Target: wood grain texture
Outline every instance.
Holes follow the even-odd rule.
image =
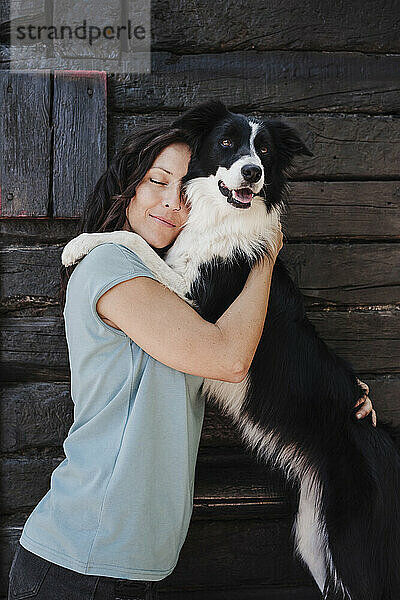
[[[263,119],[274,118],[279,119],[296,129],[307,146],[313,152],[314,157],[297,157],[291,175],[291,179],[312,179],[320,181],[333,180],[396,179],[395,185],[399,186],[400,140],[400,119],[398,115],[332,114],[292,114],[284,112],[281,107],[277,113],[270,112],[262,113],[249,107],[245,107],[239,111]],[[153,113],[149,105],[143,114],[121,114],[110,108],[109,137],[109,154],[111,158],[126,136],[134,133],[134,125],[143,123],[168,124],[183,111],[161,112],[161,108]],[[122,83],[117,86],[118,92],[129,94]],[[399,199],[398,192],[395,192],[394,202],[398,203]],[[229,104],[229,100],[222,94],[221,98]]]
[[[73,404],[70,392],[70,383],[55,383],[38,382],[36,383],[19,383],[1,386],[0,395],[0,450],[4,453],[21,452],[33,447],[37,448],[54,447],[61,449],[63,443],[73,422]]]
[[[400,309],[367,310],[329,311],[331,310],[309,312],[308,316],[318,332],[327,345],[334,350],[337,354],[351,363],[356,372],[377,373],[397,373],[399,369],[400,343]]]
[[[342,182],[312,181],[291,183],[292,191],[290,196],[288,213],[285,219],[289,239],[295,238],[320,240],[336,238],[345,239],[359,239],[372,241],[377,238],[398,240],[400,236],[400,181],[350,181]]]
[[[78,223],[78,218],[65,219],[51,218],[27,218],[23,219],[15,218],[0,220],[0,248],[4,248],[10,246],[30,247],[47,245],[52,244],[58,244],[63,246],[71,239],[76,236]]]
[[[172,3],[165,0],[155,0],[152,4],[152,28],[153,50],[172,50],[181,53],[227,52],[241,49],[272,50],[338,50],[396,52],[400,51],[400,40],[398,34],[400,19],[396,3],[386,0],[377,3],[372,0],[347,2],[343,0],[330,4],[321,0],[311,0],[301,3],[289,0],[284,5],[278,0],[272,0],[267,3],[261,0],[244,1],[226,0],[223,11],[220,5],[212,0],[178,0]]]
[[[272,51],[268,52],[248,50],[217,54],[194,54],[181,56],[167,52],[153,52],[152,57],[152,74],[110,74],[110,102],[113,109],[137,111],[185,109],[211,97],[222,98],[235,111],[323,111],[379,114],[380,113],[399,113],[400,103],[398,73],[400,65],[400,57],[395,55],[374,55],[346,52],[308,52]]]
[[[24,296],[35,297],[52,297],[57,298],[60,285],[60,274],[62,248],[51,246],[39,246],[34,248],[30,247],[22,248],[7,248],[0,250],[0,298],[5,299]]]
[[[0,217],[18,216],[22,217],[33,216],[37,217],[48,215],[50,177],[51,164],[50,79],[50,73],[46,71],[36,73],[0,71],[0,157]]]
[[[250,583],[254,585],[300,585],[306,583],[311,584],[311,579],[303,570],[299,563],[292,558],[293,546],[290,537],[291,521],[255,519],[231,521],[227,520],[216,521],[198,521],[193,523],[181,553],[179,562],[175,570],[164,583],[177,588],[182,587],[188,588],[200,586],[204,589],[212,582],[214,587],[225,586],[242,588]]]
[[[333,303],[341,305],[355,305],[388,304],[400,302],[400,244],[309,244],[291,243],[285,245],[281,253],[282,259],[289,268],[295,281],[308,302],[323,303]]]
[[[88,195],[107,166],[107,120],[106,97],[106,74],[102,72],[83,73],[72,71],[56,71],[54,77],[54,161],[53,184],[53,216],[58,217],[74,217],[79,216]]]
[[[60,318],[46,318],[35,317],[29,318],[3,319],[1,326],[0,336],[1,358],[2,367],[1,372],[1,379],[7,381],[42,380],[60,378],[65,379],[69,376],[68,361],[68,353],[65,336],[64,324]]]

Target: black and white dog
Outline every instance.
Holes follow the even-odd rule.
[[[245,441],[259,458],[282,469],[287,479],[299,487],[299,505],[293,529],[296,553],[307,566],[326,600],[400,600],[400,456],[391,440],[392,427],[380,423],[374,428],[369,417],[357,422],[354,405],[363,394],[351,366],[332,352],[318,336],[306,315],[301,295],[279,258],[274,268],[265,328],[248,374],[241,383],[233,383],[205,380],[203,389],[208,399],[217,403],[236,423]],[[67,245],[63,253],[63,264],[72,264],[96,245],[110,241],[122,243],[134,250],[165,284],[192,303],[205,320],[215,322],[241,291],[251,268],[261,255],[268,252],[281,212],[285,208],[288,192],[285,178],[296,154],[312,155],[292,128],[277,120],[260,120],[229,112],[222,103],[211,101],[188,111],[173,124],[190,131],[197,147],[190,164],[184,188],[191,210],[187,222],[163,262],[139,235],[125,231],[97,234],[81,234]]]

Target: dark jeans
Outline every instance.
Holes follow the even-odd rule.
[[[120,579],[93,575],[81,574],[48,561],[25,549],[22,545],[18,544],[17,550],[14,556],[9,575],[9,581],[8,600],[34,599],[39,600],[158,600],[157,587],[157,582]]]

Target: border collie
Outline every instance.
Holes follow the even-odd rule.
[[[309,569],[325,600],[400,600],[400,456],[390,436],[396,433],[390,425],[380,423],[374,429],[370,416],[359,421],[355,417],[355,404],[364,393],[350,364],[333,353],[319,337],[306,315],[301,295],[279,257],[274,268],[265,327],[247,377],[240,384],[205,379],[203,390],[209,400],[216,402],[236,423],[246,444],[263,461],[281,469],[289,482],[299,487],[299,505],[293,528],[295,553]],[[185,193],[191,208],[188,221],[163,261],[140,236],[126,231],[101,234],[81,234],[65,247],[62,258],[65,265],[74,263],[96,245],[110,241],[119,242],[134,250],[163,282],[192,304],[207,321],[215,322],[241,291],[252,266],[269,248],[274,238],[272,234],[286,205],[288,192],[286,177],[296,154],[312,155],[294,129],[278,120],[262,120],[230,112],[220,101],[210,101],[188,111],[172,124],[190,131],[196,145],[185,181]]]

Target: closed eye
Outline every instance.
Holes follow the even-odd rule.
[[[163,186],[167,186],[167,184],[156,180],[150,178],[150,180],[151,182],[156,184],[159,185]]]

